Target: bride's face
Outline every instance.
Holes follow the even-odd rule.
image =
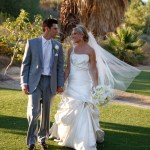
[[[78,43],[83,40],[83,36],[80,32],[72,31],[72,32],[71,36],[74,43]]]

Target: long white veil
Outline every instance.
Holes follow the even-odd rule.
[[[89,41],[88,43],[95,51],[96,56],[98,73],[99,79],[99,85],[104,86],[109,86],[114,92],[117,91],[125,91],[129,86],[133,80],[140,72],[141,71],[135,68],[136,67],[131,66],[124,62],[120,60],[104,49],[99,45],[91,32],[88,33],[89,37]]]

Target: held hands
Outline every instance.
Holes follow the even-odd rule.
[[[22,85],[22,91],[23,93],[28,95],[29,93],[29,89],[28,85],[24,85],[23,87]]]
[[[22,85],[22,91],[23,93],[28,95],[29,93],[29,89],[28,85],[24,85],[23,87]],[[60,94],[64,91],[63,87],[57,87],[57,93]]]
[[[60,94],[64,91],[63,87],[57,87],[57,93]]]

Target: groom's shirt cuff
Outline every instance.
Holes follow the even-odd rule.
[[[23,83],[22,82],[21,87],[25,87],[23,86],[28,85],[27,83]]]

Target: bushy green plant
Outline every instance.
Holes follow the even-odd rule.
[[[114,55],[123,61],[128,63],[132,65],[136,65],[142,61],[145,57],[143,51],[142,52],[141,48],[144,43],[144,42],[139,39],[140,31],[139,33],[133,30],[129,27],[126,27],[126,25],[121,25],[123,26],[118,27],[116,31],[116,33],[110,33],[108,34],[106,39],[103,43],[104,48],[106,49]]]
[[[13,21],[9,18],[4,22],[3,23],[0,27],[0,41],[4,43],[8,44],[8,46],[11,52],[13,52],[13,54],[11,58],[11,61],[10,66],[14,60],[21,61],[23,55],[26,42],[26,40],[35,37],[40,36],[42,32],[41,23],[42,25],[42,17],[39,15],[35,16],[35,19],[33,23],[32,24],[29,20],[29,15],[25,10],[21,10],[20,15],[14,20]]]
[[[19,62],[22,58],[22,55],[24,51],[25,44],[27,39],[35,37],[40,35],[42,32],[41,26],[42,20],[41,16],[35,16],[34,24],[29,21],[29,15],[26,11],[22,10],[19,16],[13,21],[9,18],[4,22],[3,23],[0,27],[0,41],[9,45],[10,51],[15,51],[16,54],[15,57]]]

